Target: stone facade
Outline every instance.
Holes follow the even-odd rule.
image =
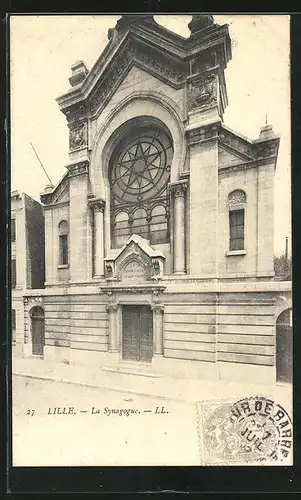
[[[91,71],[80,60],[72,67],[71,90],[56,100],[67,119],[70,135],[70,161],[65,175],[55,188],[47,188],[41,197],[45,212],[46,256],[46,286],[42,300],[45,317],[45,338],[44,357],[73,363],[112,365],[124,362],[125,351],[123,309],[131,305],[149,307],[152,317],[152,354],[149,360],[153,369],[165,373],[228,379],[247,378],[262,381],[276,381],[275,330],[277,296],[291,292],[288,284],[274,284],[273,257],[273,186],[279,138],[268,125],[261,129],[258,139],[250,140],[228,129],[223,122],[223,112],[228,103],[224,71],[231,57],[231,44],[227,26],[215,25],[211,16],[192,22],[191,36],[186,39],[159,26],[150,15],[144,16],[124,16],[108,34],[109,43]],[[167,239],[151,245],[151,205],[141,197],[141,207],[146,210],[145,229],[149,237],[137,235],[130,211],[128,239],[117,248],[114,244],[113,193],[111,174],[113,160],[125,139],[136,128],[155,128],[170,138],[173,152],[166,195]],[[236,210],[243,215],[243,231],[236,249],[230,248],[229,215]],[[61,264],[59,223],[68,221],[68,264]],[[137,159],[131,168],[137,172],[144,168]],[[128,180],[127,196],[136,180]]]

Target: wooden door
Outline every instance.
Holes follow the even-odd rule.
[[[122,307],[122,339],[123,359],[125,359],[151,362],[153,350],[153,335],[152,312],[149,306],[133,305],[127,305]]]
[[[276,327],[276,372],[277,381],[288,382],[288,383],[292,382],[293,352],[293,348],[292,327],[290,318],[291,310],[287,310],[280,314],[277,320]]]
[[[39,307],[35,307],[32,312],[31,316],[32,342],[32,354],[34,355],[43,356],[45,342],[44,323],[44,313],[43,309]]]

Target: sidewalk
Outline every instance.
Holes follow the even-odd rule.
[[[263,396],[271,398],[276,402],[284,405],[287,410],[291,411],[292,397],[291,385],[276,385],[271,386],[229,382],[175,378],[166,376],[158,377],[148,377],[124,373],[109,371],[96,366],[89,366],[71,365],[39,359],[12,357],[12,370],[15,375],[33,378],[100,388],[113,391],[137,394],[144,396],[154,397],[181,402],[192,403],[199,401],[222,400],[231,399],[235,400],[250,396]]]

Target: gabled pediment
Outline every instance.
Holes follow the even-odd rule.
[[[69,203],[69,184],[68,171],[55,187],[47,187],[44,192],[40,196],[41,202],[46,205],[64,203]]]
[[[233,165],[248,164],[252,165],[256,162],[271,158],[276,163],[279,144],[279,136],[273,132],[272,126],[268,125],[262,127],[260,135],[258,139],[252,140],[230,129],[223,124],[220,128],[219,133],[218,155],[219,163],[219,167],[222,168]]]
[[[138,235],[134,234],[129,239],[125,245],[119,249],[111,250],[107,255],[105,259],[106,277],[108,280],[144,282],[153,279],[159,279],[163,274],[163,266],[165,258],[162,252],[151,247],[146,239]]]
[[[254,160],[256,157],[256,148],[252,141],[245,137],[231,130],[223,125],[220,130],[219,135],[219,157],[224,165],[228,160],[228,163],[238,163],[250,161]]]
[[[218,163],[219,167],[222,167],[228,165],[234,165],[239,164],[243,162],[250,161],[250,158],[245,155],[241,154],[240,152],[226,146],[227,145],[222,145],[220,144],[218,148]]]
[[[62,111],[66,114],[69,122],[81,115],[94,115],[101,111],[133,65],[139,67],[175,88],[183,87],[190,72],[190,62],[197,65],[194,69],[197,73],[206,67],[213,67],[218,59],[223,68],[231,57],[230,41],[227,26],[214,25],[196,37],[185,38],[159,25],[151,15],[136,16],[137,22],[130,20],[119,20],[115,28],[109,30],[108,34],[109,42],[91,70],[89,72],[82,61],[78,61],[73,67],[74,78],[69,79],[74,86],[65,94],[59,97],[57,101]]]

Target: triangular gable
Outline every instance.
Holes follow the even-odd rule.
[[[69,203],[69,183],[68,172],[66,172],[56,186],[50,191],[46,191],[40,195],[41,202],[46,205],[52,204],[63,203]]]
[[[153,16],[141,16],[138,22],[131,23],[121,28],[121,23],[117,23],[115,29],[110,29],[108,34],[109,42],[89,73],[83,66],[82,80],[66,93],[56,99],[62,111],[67,115],[68,121],[73,116],[86,110],[90,115],[99,114],[118,87],[120,83],[133,65],[140,67],[175,88],[183,87],[190,72],[190,59],[194,60],[203,59],[204,50],[210,54],[210,47],[221,46],[220,57],[226,65],[231,56],[231,49],[227,26],[214,25],[200,37],[185,38],[168,30],[154,21]],[[216,63],[212,55],[212,66]],[[85,101],[84,107],[79,105]]]
[[[146,281],[150,279],[157,279],[162,276],[165,257],[159,250],[156,250],[150,246],[148,240],[145,239],[138,235],[134,234],[129,239],[125,245],[119,249],[111,250],[105,259],[106,265],[106,278],[121,281]]]
[[[253,142],[253,141],[241,135],[222,125],[219,132],[219,144],[218,148],[219,162],[219,166],[223,167],[224,166],[233,164],[245,163],[256,159],[256,147]]]
[[[111,261],[112,260],[116,260],[122,258],[126,254],[130,253],[134,249],[137,247],[150,258],[154,257],[158,257],[165,258],[161,251],[155,249],[149,245],[149,241],[137,234],[133,234],[128,240],[121,248],[117,249],[113,249],[109,251],[105,260]]]
[[[228,165],[233,164],[233,165],[242,163],[243,162],[250,161],[250,158],[243,155],[238,152],[223,145],[219,145],[218,150],[218,165],[222,167]]]

